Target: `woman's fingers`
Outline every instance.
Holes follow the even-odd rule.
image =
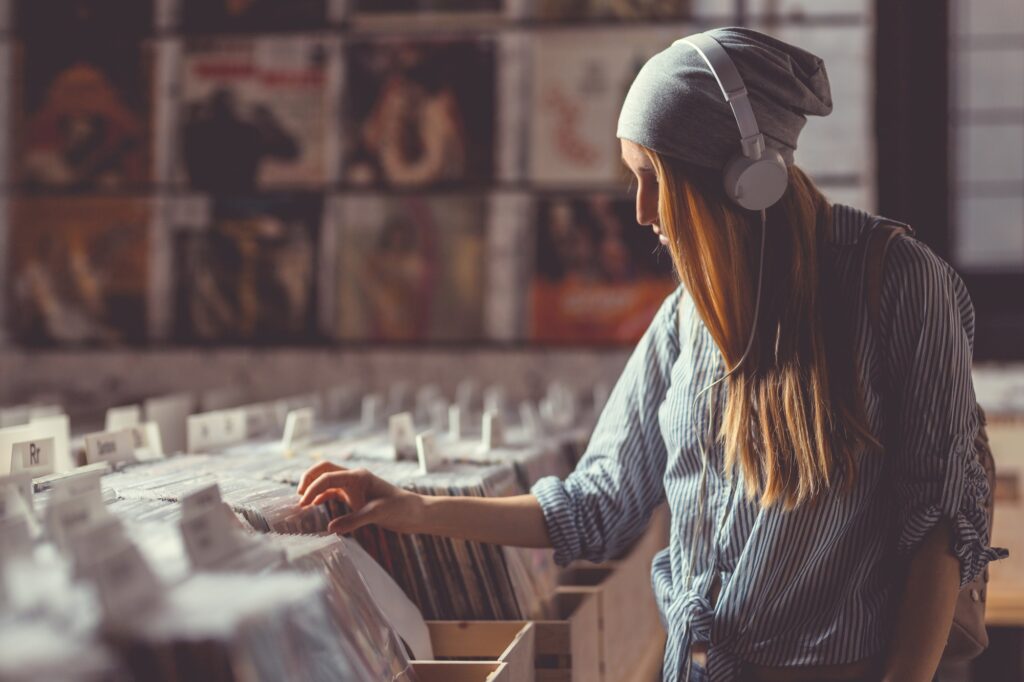
[[[376,522],[382,500],[376,500],[366,505],[361,509],[336,518],[331,521],[328,526],[328,531],[332,533],[341,534],[348,534],[362,527]]]
[[[321,474],[307,486],[299,501],[300,506],[309,506],[322,493],[333,488],[340,488],[348,498],[350,506],[354,508],[361,506],[365,499],[364,489],[365,487],[364,472],[356,470],[339,470],[326,472]]]
[[[310,504],[310,506],[314,506],[322,504],[331,499],[337,499],[349,506],[350,508],[353,507],[351,500],[349,496],[344,489],[338,488],[332,488],[321,493],[314,498]]]
[[[307,487],[322,474],[331,471],[341,470],[341,467],[328,461],[322,461],[309,468],[303,475],[298,486],[297,492],[301,495],[305,492]]]

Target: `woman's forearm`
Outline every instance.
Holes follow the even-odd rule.
[[[551,545],[540,504],[533,495],[521,495],[508,497],[490,498],[454,496],[425,496],[421,497],[421,509],[412,532],[448,536],[488,543],[526,547],[550,547]]]
[[[950,523],[945,520],[936,525],[925,537],[911,561],[894,634],[887,657],[885,672],[882,682],[931,682],[948,638],[959,589],[959,562],[949,549]]]

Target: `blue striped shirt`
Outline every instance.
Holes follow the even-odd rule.
[[[897,237],[889,251],[882,287],[879,329],[872,328],[860,288],[860,261],[856,244],[870,214],[836,204],[824,268],[833,268],[852,317],[869,426],[878,438],[889,428],[885,455],[857,454],[857,479],[850,493],[825,496],[819,504],[786,511],[744,500],[741,481],[733,486],[723,473],[723,444],[710,446],[703,525],[697,513],[701,464],[700,436],[709,433],[709,402],[715,399],[714,430],[720,429],[727,391],[724,383],[692,404],[697,393],[725,371],[717,348],[683,288],[670,295],[636,347],[612,393],[576,471],[563,481],[550,477],[539,480],[531,490],[540,502],[559,564],[581,558],[599,562],[621,553],[643,530],[654,508],[667,499],[671,517],[670,544],[653,559],[652,585],[667,628],[664,680],[680,680],[691,642],[708,642],[708,673],[715,682],[735,681],[743,661],[776,667],[850,663],[885,650],[901,587],[900,573],[921,539],[943,517],[951,520],[955,535],[952,548],[960,563],[962,585],[974,578],[988,562],[1007,554],[990,546],[986,515],[981,504],[989,485],[972,447],[978,425],[971,374],[974,315],[968,293],[953,269],[912,236]],[[687,580],[691,541],[697,541],[692,581]],[[722,583],[714,608],[709,597],[716,575]]]

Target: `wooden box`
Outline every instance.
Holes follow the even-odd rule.
[[[575,588],[561,588],[552,600],[557,620],[535,621],[536,639],[535,678],[537,682],[592,682],[600,679],[600,634],[598,625],[597,588],[579,587]]]
[[[534,682],[535,648],[535,626],[533,622],[519,621],[427,621],[435,657],[442,659],[456,659],[493,661],[506,664],[507,682]]]
[[[499,662],[474,662],[456,661],[450,662],[428,661],[413,662],[412,667],[416,674],[419,682],[509,682],[507,665]]]

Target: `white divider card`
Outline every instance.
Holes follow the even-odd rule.
[[[41,405],[32,405],[29,409],[29,422],[32,423],[39,419],[65,415],[63,406],[56,404],[43,404]]]
[[[72,457],[70,446],[70,419],[65,413],[46,416],[32,416],[30,425],[39,429],[43,436],[55,438],[55,452],[54,471],[58,473],[69,471],[76,468],[76,463]]]
[[[109,432],[118,431],[139,425],[142,420],[142,410],[140,405],[129,405],[109,408],[106,412],[104,431]]]
[[[193,568],[200,570],[214,569],[222,566],[244,549],[247,539],[232,519],[230,510],[220,502],[215,506],[183,517],[180,521],[180,527],[185,547]]]
[[[109,515],[104,503],[100,486],[100,474],[91,471],[89,475],[69,479],[54,487],[45,512],[45,523],[51,538],[57,546],[63,550],[67,549],[70,536],[96,521]]]
[[[315,414],[312,406],[290,411],[285,421],[284,431],[282,441],[282,446],[286,451],[307,445],[312,441]]]
[[[276,405],[272,403],[258,403],[242,407],[246,416],[246,438],[251,439],[268,436],[274,433],[278,427]]]
[[[388,391],[387,410],[391,413],[397,413],[406,411],[408,409],[409,395],[411,391],[411,384],[407,381],[398,381],[391,384]]]
[[[173,454],[184,452],[187,447],[187,431],[186,426],[187,418],[193,412],[194,400],[190,394],[183,393],[147,399],[144,404],[145,420],[157,423],[160,428],[163,446],[166,452]]]
[[[55,453],[55,441],[54,437],[49,437],[13,443],[11,447],[11,453],[10,472],[15,473],[24,472],[34,476],[41,476],[54,473]]]
[[[24,442],[30,440],[38,435],[38,432],[32,430],[28,424],[0,428],[0,475],[4,475],[12,473],[11,467],[14,459],[14,454],[13,449],[15,444]]]
[[[461,409],[467,414],[472,410],[477,391],[477,382],[472,379],[464,379],[457,384],[456,391],[456,402]]]
[[[134,543],[129,541],[123,548],[92,565],[85,576],[95,584],[103,610],[105,623],[114,628],[129,627],[134,618],[159,602],[163,593],[163,588],[159,580]]]
[[[191,453],[203,452],[244,441],[246,437],[246,413],[244,408],[235,408],[192,415],[187,418],[187,450]]]
[[[131,429],[123,429],[118,431],[88,434],[84,437],[86,458],[87,464],[93,464],[99,462],[106,462],[112,465],[135,461],[135,437]]]
[[[394,448],[396,459],[411,459],[415,457],[417,446],[415,428],[412,414],[407,411],[391,416],[389,420],[389,440]]]
[[[527,438],[540,438],[543,434],[543,426],[542,421],[535,405],[532,401],[527,400],[521,402],[519,406],[519,414],[522,428],[524,433]]]
[[[180,503],[182,515],[184,517],[203,514],[212,509],[221,506],[222,502],[221,492],[217,483],[214,483],[201,487],[186,494],[182,498]]]
[[[447,431],[449,405],[447,401],[443,398],[438,397],[431,402],[427,410],[429,423],[431,429],[438,433],[443,433]]]
[[[426,660],[434,660],[429,630],[420,611],[394,580],[356,541],[346,537],[341,537],[345,552],[361,576],[369,592],[389,623],[395,631],[408,645],[415,659]]]
[[[94,493],[101,496],[100,480],[102,476],[110,472],[111,468],[105,461],[95,464],[85,465],[68,472],[63,472],[44,477],[36,478],[32,481],[35,491],[52,490],[56,496],[68,497],[83,494],[90,494]]]
[[[367,430],[373,430],[379,427],[381,423],[381,417],[383,409],[383,398],[378,394],[374,393],[369,395],[364,396],[361,406],[361,426]]]
[[[425,475],[439,469],[443,462],[441,455],[436,444],[436,437],[433,431],[429,430],[416,436],[415,442],[420,471],[420,475]]]
[[[497,412],[489,411],[484,413],[482,425],[482,438],[481,449],[486,452],[504,446],[504,434],[503,421],[501,415]]]
[[[506,398],[504,388],[500,386],[491,386],[485,390],[483,399],[484,411],[491,411],[499,413],[503,413],[505,409]]]
[[[452,404],[448,410],[448,434],[451,439],[456,441],[461,440],[462,436],[461,419],[461,408],[459,404]]]
[[[164,453],[159,426],[156,422],[146,422],[130,428],[126,429],[132,436],[134,452],[135,461],[147,461],[164,458]]]
[[[107,515],[96,519],[91,524],[77,529],[67,537],[68,550],[76,565],[76,569],[81,573],[105,558],[123,549],[129,542],[120,519],[112,515]]]
[[[0,495],[12,495],[17,494],[24,501],[26,510],[34,515],[34,488],[31,474],[27,472],[21,472],[8,475],[0,476]],[[8,503],[5,507],[2,500],[0,500],[0,519],[5,518],[13,507]]]

